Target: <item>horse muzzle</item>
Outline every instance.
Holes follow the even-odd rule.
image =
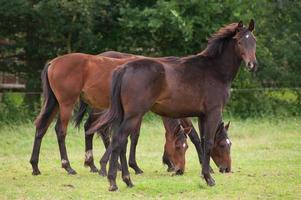
[[[250,72],[255,72],[257,70],[257,66],[258,64],[256,60],[254,61],[250,61],[247,63],[247,67]]]

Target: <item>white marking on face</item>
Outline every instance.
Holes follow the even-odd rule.
[[[230,144],[231,143],[229,139],[226,139],[227,144]]]
[[[183,148],[187,147],[186,146],[185,142],[183,145]]]
[[[245,37],[245,38],[249,38],[250,35],[248,33]]]

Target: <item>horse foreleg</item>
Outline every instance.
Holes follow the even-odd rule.
[[[72,107],[60,107],[60,115],[57,121],[55,128],[57,136],[57,139],[59,147],[61,159],[62,168],[64,168],[68,173],[69,174],[76,174],[76,171],[71,168],[70,163],[68,158],[67,153],[65,142],[65,140],[67,132],[67,127],[70,117],[71,117]]]
[[[175,171],[174,165],[172,163],[169,159],[165,149],[164,147],[164,152],[162,157],[162,161],[164,165],[165,164],[168,166],[167,171],[167,172],[171,172]]]
[[[199,137],[197,132],[193,126],[191,125],[192,126],[192,130],[188,135],[190,139],[194,145],[196,150],[197,151],[200,165],[202,166],[202,160],[204,145],[204,133],[203,126],[204,128],[203,120],[204,122],[203,118],[201,118],[199,126],[201,127],[200,130],[200,137]],[[214,173],[214,172],[210,165],[210,173]],[[201,137],[201,141],[200,139]]]
[[[206,182],[209,186],[214,186],[215,182],[213,178],[211,177],[210,172],[210,154],[212,150],[214,143],[214,138],[218,123],[220,122],[221,118],[221,114],[217,109],[216,111],[212,111],[212,112],[205,116],[204,121],[204,127],[203,125],[204,131],[204,146],[203,153],[202,170],[202,174]],[[201,124],[201,118],[199,118],[199,124]],[[200,131],[202,131],[200,126]]]

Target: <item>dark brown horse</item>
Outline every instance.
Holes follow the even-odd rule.
[[[168,171],[176,171],[176,174],[182,174],[184,169],[184,165],[178,165],[185,162],[185,156],[186,148],[182,147],[186,143],[186,139],[178,139],[184,136],[178,133],[173,131],[178,129],[180,124],[185,130],[192,130],[189,136],[195,147],[198,153],[200,164],[201,162],[202,149],[200,143],[200,139],[189,118],[179,120],[163,118],[163,123],[166,130],[166,137],[167,141],[165,144],[165,148],[163,158],[163,163],[168,166]],[[93,152],[93,134],[89,135],[85,134],[86,153],[85,156],[85,165],[90,167],[91,172],[96,172],[98,171],[94,163]],[[136,146],[138,142],[139,136],[139,132],[135,134],[131,134],[131,143],[129,161],[129,166],[134,169],[136,174],[143,173],[136,161]],[[222,153],[220,154],[213,155],[212,159],[223,161],[228,164],[220,168],[220,171],[231,171],[226,169],[230,169],[231,163],[228,163],[226,158],[230,156],[230,146],[228,151],[223,151],[218,144],[212,148],[217,151]],[[110,51],[99,54],[99,56],[104,56],[114,58],[127,58],[134,57],[141,58],[141,56],[113,51]],[[101,176],[106,176],[106,167],[110,154],[111,147],[109,148],[101,159],[100,164],[101,168],[99,172]],[[93,109],[88,119],[84,125],[86,131],[92,123],[101,115],[101,110]],[[88,105],[82,101],[81,102],[79,111],[76,117],[76,123],[78,127],[80,124]],[[99,133],[103,141],[106,148],[108,148],[110,141],[109,134],[105,131],[100,131]],[[168,159],[168,156],[174,155],[173,159]],[[176,141],[179,144],[177,149],[175,145]],[[226,138],[223,138],[222,142],[225,143],[226,142]],[[166,148],[169,148],[167,153]],[[160,59],[165,59],[163,58],[157,58]]]
[[[242,22],[230,24],[223,27],[214,34],[209,41],[206,49],[197,55],[171,60],[140,59],[128,62],[118,69],[113,73],[111,93],[111,102],[110,109],[101,117],[99,121],[87,134],[108,126],[113,126],[112,144],[112,151],[108,176],[110,186],[109,190],[114,191],[118,189],[116,184],[117,164],[118,155],[121,159],[122,171],[122,178],[129,188],[133,186],[130,178],[127,163],[123,161],[125,159],[127,139],[130,132],[134,131],[138,131],[141,120],[145,113],[150,110],[159,115],[173,118],[194,117],[198,117],[200,131],[204,136],[204,150],[202,166],[202,173],[204,178],[209,186],[215,185],[215,180],[211,177],[209,166],[212,149],[215,143],[216,133],[222,117],[222,111],[229,98],[231,84],[237,73],[242,60],[244,60],[249,70],[253,72],[256,68],[257,63],[255,54],[256,50],[256,41],[252,32],[254,28],[254,22],[252,19],[248,27],[244,27]]]

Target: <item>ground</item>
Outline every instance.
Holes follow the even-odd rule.
[[[257,119],[242,120],[232,119],[229,132],[232,142],[233,173],[227,174],[220,174],[214,165],[215,172],[214,176],[216,183],[216,187],[208,187],[200,176],[200,168],[194,147],[189,141],[189,148],[187,152],[187,162],[186,171],[183,176],[171,176],[161,162],[164,138],[162,123],[157,119],[149,120],[143,123],[141,134],[137,150],[137,157],[138,163],[145,172],[141,175],[135,175],[131,170],[131,174],[135,187],[130,189],[125,186],[118,173],[118,181],[119,191],[114,193],[108,192],[108,184],[106,178],[100,177],[96,174],[90,173],[88,169],[83,167],[84,153],[84,141],[82,132],[70,127],[67,139],[67,147],[71,164],[78,173],[77,175],[68,175],[60,166],[59,152],[53,125],[44,138],[42,145],[40,159],[40,169],[43,175],[37,176],[32,176],[29,161],[32,148],[34,133],[33,123],[27,123],[16,125],[0,125],[0,199],[129,199],[241,199],[301,199],[301,119],[292,118],[284,119],[266,119],[262,118]],[[99,138],[94,138],[95,148],[94,156],[97,162],[104,150]]]

